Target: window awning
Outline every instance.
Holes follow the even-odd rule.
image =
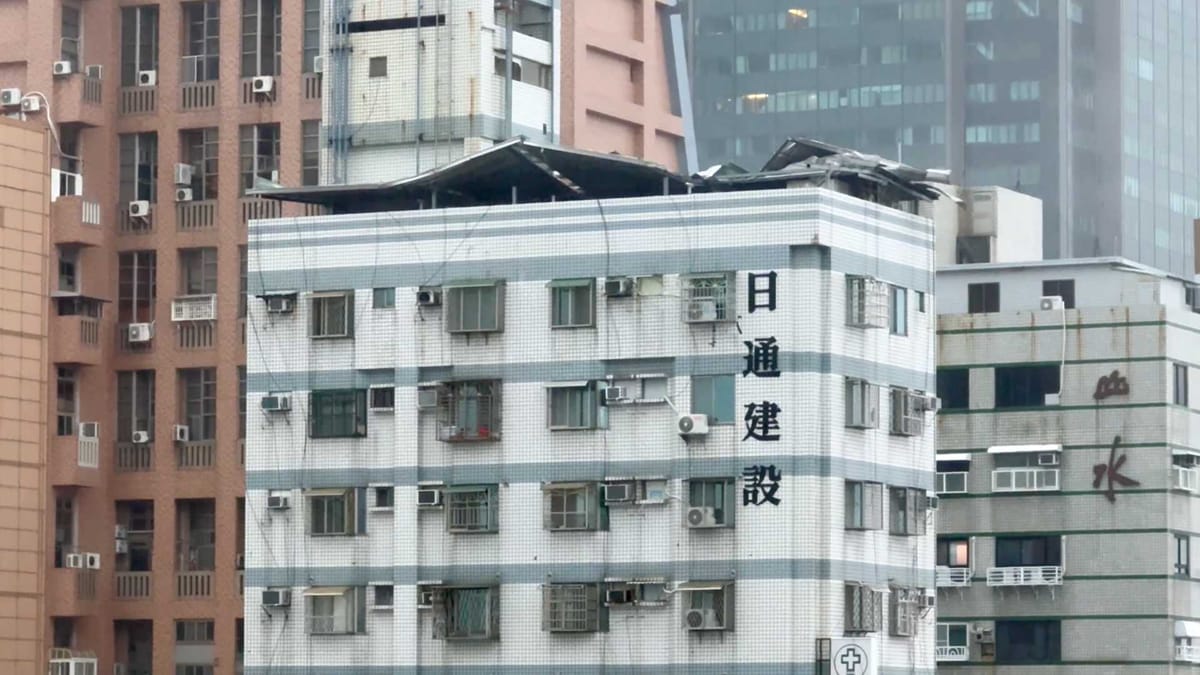
[[[1052,452],[1062,452],[1062,444],[1030,444],[1028,445],[1011,445],[993,446],[988,448],[988,454],[1004,454],[1027,453]]]
[[[558,279],[549,281],[546,285],[549,288],[563,288],[584,287],[592,285],[596,281],[592,278],[578,278],[574,279]]]
[[[500,280],[494,279],[463,279],[445,282],[443,285],[444,288],[458,288],[481,287],[487,287],[494,286],[500,283]]]
[[[347,492],[347,488],[325,488],[323,489],[313,489],[305,490],[303,494],[307,497],[338,496],[344,496]]]
[[[936,455],[936,462],[963,461],[971,461],[971,453],[943,453]]]
[[[1196,621],[1178,620],[1175,623],[1175,637],[1200,638],[1200,622]]]
[[[304,591],[304,596],[309,597],[329,597],[345,595],[350,587],[341,586],[337,587],[330,587],[311,587]]]
[[[607,577],[603,580],[607,583],[619,583],[633,585],[641,585],[666,584],[667,581],[665,577]]]
[[[1186,448],[1174,447],[1172,450],[1172,456],[1183,456],[1200,457],[1200,450],[1195,450]]]
[[[589,386],[590,382],[585,380],[580,381],[562,381],[544,382],[544,388],[580,388]]]
[[[675,590],[687,592],[700,591],[712,591],[721,590],[732,583],[732,581],[686,581],[677,585]]]
[[[256,297],[261,298],[282,297],[297,296],[299,293],[295,290],[273,290],[271,291],[263,291],[256,295]]]

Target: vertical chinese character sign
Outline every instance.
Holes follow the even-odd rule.
[[[745,404],[743,441],[772,442],[782,440],[782,431],[780,416],[782,410],[778,403],[766,399]],[[778,495],[782,473],[774,464],[749,466],[743,469],[743,505],[758,506],[764,504],[779,505],[781,501]],[[774,336],[752,338],[743,343],[747,350],[742,377],[779,378],[781,373],[780,364],[780,346]],[[777,307],[777,273],[772,271],[764,274],[749,273],[748,278],[748,312],[752,314],[758,311],[774,312]]]

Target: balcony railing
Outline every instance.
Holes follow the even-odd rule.
[[[87,103],[98,104],[102,103],[102,92],[103,88],[101,79],[92,77],[85,75],[83,79],[82,96],[82,100]]]
[[[98,661],[94,653],[87,651],[62,648],[51,648],[49,655],[49,675],[73,675],[96,674]]]
[[[182,322],[177,325],[178,348],[185,350],[206,349],[214,347],[215,331],[215,322]]]
[[[963,587],[971,585],[972,577],[972,569],[964,567],[959,567],[937,566],[935,572],[935,582],[937,587]]]
[[[1200,488],[1200,469],[1191,467],[1177,466],[1172,467],[1174,489],[1185,490],[1191,492],[1197,492]]]
[[[1175,659],[1193,663],[1200,663],[1200,645],[1176,644]]]
[[[1063,582],[1063,567],[1051,565],[1041,566],[1001,567],[988,568],[987,576],[987,585],[991,587],[1034,586],[1060,586]]]
[[[241,214],[243,225],[247,224],[252,220],[257,220],[277,218],[281,217],[282,213],[282,203],[277,200],[271,200],[252,197],[240,199]]]
[[[935,661],[965,661],[969,660],[969,648],[965,645],[953,645],[949,646],[935,646]]]
[[[178,322],[187,321],[211,321],[216,319],[216,301],[217,297],[214,293],[201,295],[181,296],[172,301],[172,321]]]
[[[1059,469],[1053,468],[1025,467],[995,468],[992,473],[992,492],[1015,492],[1056,491],[1060,490],[1059,477]]]
[[[99,438],[87,438],[80,436],[78,439],[78,466],[84,468],[99,468]]]
[[[116,472],[144,472],[153,470],[153,446],[149,444],[116,443]]]
[[[151,597],[152,581],[151,572],[116,572],[116,598],[121,599],[146,599]]]
[[[215,449],[215,442],[210,439],[177,444],[177,465],[180,470],[203,469],[212,468],[214,463]]]
[[[80,320],[80,340],[81,344],[99,346],[99,339],[100,327],[99,320],[83,316]]]
[[[181,106],[183,110],[197,110],[215,107],[218,99],[218,82],[214,80],[196,82],[186,82],[181,85]]]
[[[193,598],[210,597],[212,593],[212,579],[213,573],[209,571],[195,571],[191,572],[180,572],[176,573],[177,589],[177,597],[182,598]]]
[[[151,204],[149,214],[144,217],[135,217],[129,215],[129,204],[125,202],[118,204],[119,230],[119,234],[151,234],[154,230],[154,220],[156,204]]]
[[[322,95],[322,73],[304,73],[303,79],[304,96],[306,100],[319,100]]]
[[[96,595],[97,576],[95,569],[75,569],[76,594],[77,599],[83,601],[90,601],[95,599]]]
[[[176,217],[178,229],[182,231],[192,231],[212,228],[216,226],[217,201],[213,200],[203,200],[201,201],[181,202],[176,205]]]
[[[81,203],[81,222],[85,224],[98,226],[101,225],[101,212],[100,203],[93,201],[83,200]]]
[[[139,114],[151,114],[156,112],[156,100],[157,88],[152,86],[132,86],[130,87],[122,87],[120,91],[120,111],[122,115]]]

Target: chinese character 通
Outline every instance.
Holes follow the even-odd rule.
[[[744,418],[746,433],[742,440],[752,438],[763,441],[780,441],[778,416],[782,409],[777,404],[769,401],[764,401],[760,403],[749,403],[745,405],[746,411]]]
[[[759,377],[779,377],[780,373],[778,361],[779,348],[774,337],[758,338],[752,341],[743,341],[748,351],[744,358],[746,365],[742,373],[744,377],[752,373]]]
[[[776,308],[776,287],[777,273],[773,271],[765,274],[750,273],[748,277],[749,293],[749,313],[754,313],[756,309],[765,309],[773,312]],[[760,287],[759,280],[765,280],[765,287]],[[760,297],[765,295],[765,299]]]
[[[774,465],[763,466],[756,465],[743,469],[743,475],[745,482],[743,489],[743,505],[760,505],[768,502],[774,505],[779,505],[781,500],[776,495],[780,487],[781,473]]]

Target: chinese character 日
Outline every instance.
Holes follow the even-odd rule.
[[[1113,439],[1108,462],[1094,465],[1093,470],[1095,477],[1093,483],[1093,489],[1099,489],[1103,481],[1107,478],[1107,485],[1105,489],[1105,497],[1111,502],[1115,502],[1115,483],[1125,487],[1139,486],[1140,482],[1122,475],[1119,471],[1128,458],[1124,453],[1117,459],[1116,452],[1122,438],[1118,435]]]
[[[779,505],[781,501],[776,495],[780,487],[781,473],[774,465],[756,465],[744,468],[743,475],[745,482],[743,489],[743,505],[760,505],[767,503],[774,505]]]
[[[776,287],[777,273],[773,271],[765,274],[750,273],[748,277],[749,291],[749,313],[753,313],[758,309],[765,309],[773,312],[776,308]],[[766,282],[760,285],[760,281]]]
[[[779,377],[780,373],[778,361],[779,353],[779,348],[774,337],[758,338],[752,341],[743,341],[748,351],[744,357],[746,364],[742,374],[744,377],[752,373],[759,377]]]
[[[778,416],[782,409],[777,404],[769,401],[764,401],[760,403],[749,403],[745,405],[746,411],[744,418],[746,433],[742,440],[746,440],[752,438],[763,441],[780,441]]]

